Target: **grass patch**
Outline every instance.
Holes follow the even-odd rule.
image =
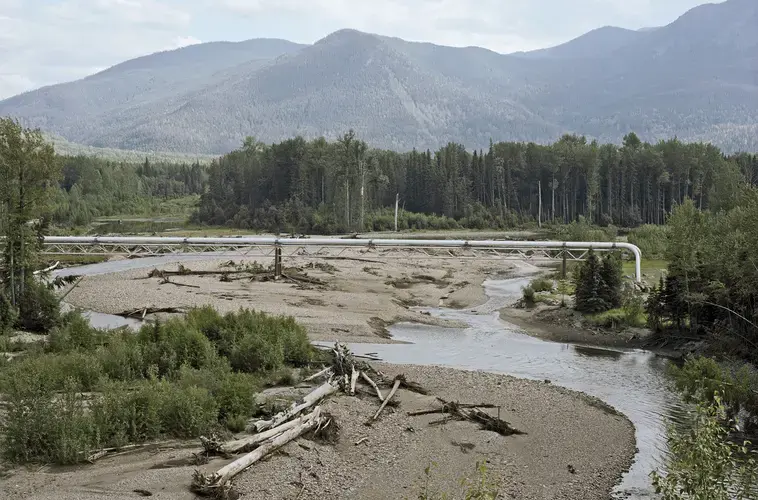
[[[622,307],[595,314],[585,316],[588,322],[593,325],[605,328],[612,328],[614,329],[628,327],[644,327],[647,323],[647,315],[643,312],[638,312],[631,314]]]
[[[657,284],[661,276],[664,275],[668,267],[668,261],[664,260],[643,259],[641,263],[641,270],[645,281],[651,284]],[[624,276],[630,276],[634,277],[635,273],[635,264],[634,259],[630,261],[623,261],[622,266]]]
[[[61,326],[52,330],[46,345],[32,348],[16,361],[0,363],[0,390],[6,403],[7,414],[0,424],[4,457],[15,462],[76,463],[85,460],[90,452],[96,449],[152,440],[160,437],[191,438],[225,427],[232,431],[240,431],[257,410],[255,394],[266,385],[289,385],[296,382],[292,367],[305,366],[318,356],[308,340],[303,328],[290,317],[276,317],[248,310],[222,315],[209,307],[191,310],[186,317],[144,326],[137,334],[121,331],[106,332],[91,328],[82,317],[74,313],[65,315]]]

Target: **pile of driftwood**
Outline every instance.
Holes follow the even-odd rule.
[[[417,411],[408,413],[409,416],[417,416],[433,414],[440,414],[444,415],[442,419],[430,423],[429,425],[438,425],[446,423],[452,420],[468,420],[479,424],[481,429],[496,432],[504,436],[517,435],[522,435],[526,433],[514,428],[507,422],[498,417],[494,417],[482,411],[481,408],[497,408],[496,405],[488,404],[484,403],[480,404],[466,404],[455,402],[449,402],[437,397],[437,401],[441,403],[441,407],[433,409]]]
[[[293,267],[282,269],[281,276],[276,276],[273,267],[264,267],[255,262],[251,265],[245,266],[235,264],[232,260],[221,266],[219,270],[192,270],[179,263],[176,271],[161,269],[153,269],[148,273],[147,278],[161,278],[160,284],[169,284],[183,287],[200,288],[196,285],[191,285],[172,281],[170,277],[195,276],[206,276],[219,275],[222,282],[228,282],[247,279],[252,282],[281,281],[307,285],[326,286],[324,281],[307,275],[302,268]]]
[[[283,411],[274,415],[270,418],[253,422],[250,427],[254,434],[235,440],[221,443],[217,439],[201,437],[201,442],[207,455],[219,455],[227,457],[241,453],[245,454],[212,474],[206,474],[195,470],[191,490],[203,496],[212,496],[216,498],[227,498],[231,490],[230,485],[231,479],[269,454],[293,440],[309,432],[314,432],[317,436],[330,426],[336,425],[329,416],[323,413],[319,403],[329,396],[341,391],[350,395],[356,395],[356,387],[359,380],[366,384],[374,391],[382,403],[378,411],[373,415],[372,420],[376,420],[393,397],[401,383],[401,377],[397,377],[389,394],[385,397],[377,384],[366,371],[372,371],[364,362],[358,362],[345,345],[337,343],[332,351],[334,355],[332,365],[307,378],[305,382],[326,378],[325,382]]]
[[[288,408],[268,418],[250,422],[249,429],[253,434],[227,442],[222,442],[215,438],[201,437],[204,456],[222,456],[227,458],[241,454],[245,454],[211,474],[195,470],[191,490],[200,495],[226,499],[232,496],[231,479],[277,449],[308,433],[320,438],[337,428],[337,424],[319,405],[326,398],[339,392],[352,396],[356,395],[358,382],[363,385],[362,393],[375,394],[381,403],[377,411],[367,419],[366,425],[370,425],[377,420],[388,405],[393,406],[398,404],[392,399],[400,388],[425,395],[429,393],[417,383],[408,381],[402,374],[390,379],[350,352],[346,345],[337,342],[331,350],[333,355],[332,364],[307,378],[303,382],[326,381],[301,399],[292,403]],[[483,412],[480,408],[496,408],[492,404],[464,404],[437,399],[442,404],[439,408],[409,413],[413,416],[437,413],[444,415],[443,419],[430,424],[434,425],[453,420],[468,420],[479,424],[481,428],[494,431],[506,436],[522,433],[503,420]],[[390,388],[387,394],[383,394],[380,385]],[[364,438],[354,444],[359,445],[368,438]]]

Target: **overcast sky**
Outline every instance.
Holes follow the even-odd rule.
[[[133,57],[199,42],[222,40],[238,41],[258,37],[282,38],[297,42],[311,43],[338,29],[349,28],[403,38],[456,46],[477,45],[504,53],[551,46],[568,40],[597,27],[612,25],[633,29],[667,24],[692,7],[708,2],[700,0],[0,0],[0,99],[41,86],[80,78]]]

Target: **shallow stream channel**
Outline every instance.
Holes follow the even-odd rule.
[[[543,380],[597,397],[626,415],[635,425],[638,451],[633,465],[616,489],[614,498],[654,498],[649,473],[660,465],[666,453],[666,427],[669,422],[681,422],[684,411],[680,398],[672,390],[666,371],[669,360],[647,351],[603,348],[545,341],[529,336],[517,327],[504,322],[499,317],[499,309],[514,302],[521,295],[521,288],[530,282],[528,277],[485,281],[488,302],[476,308],[457,310],[442,308],[418,308],[435,316],[462,321],[470,326],[464,329],[454,329],[399,323],[389,329],[394,338],[409,343],[401,344],[349,344],[355,354],[374,353],[385,362],[397,364],[430,364],[468,370],[481,370],[530,379]],[[193,255],[186,258],[175,256],[109,262],[61,270],[59,274],[94,275],[181,261],[215,257]],[[95,327],[110,328],[125,325],[134,326],[138,321],[88,311],[89,319]]]

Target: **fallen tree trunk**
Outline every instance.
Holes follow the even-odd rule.
[[[449,413],[444,406],[441,408],[408,412],[408,416],[418,416],[441,413]],[[463,409],[484,408],[495,408],[498,406],[491,404],[466,404],[456,403],[457,408]]]
[[[369,385],[373,387],[376,392],[378,397],[381,402],[384,402],[384,398],[379,388],[375,382],[363,371],[361,371],[360,374],[362,379],[368,383]]]
[[[327,367],[322,370],[304,379],[303,378],[303,382],[309,382],[326,375],[332,370],[332,367]]]
[[[257,432],[261,432],[267,429],[278,426],[283,423],[297,416],[300,412],[313,406],[322,399],[338,391],[338,386],[332,384],[328,382],[322,385],[304,397],[302,403],[293,403],[290,408],[274,416],[271,420],[267,420],[255,422],[254,426]]]
[[[379,416],[385,407],[389,402],[392,398],[398,389],[401,383],[401,376],[397,376],[395,379],[394,384],[390,392],[387,397],[383,402],[379,409],[374,416],[372,420],[376,420]]]
[[[138,318],[143,319],[148,314],[165,313],[176,314],[180,314],[185,312],[185,310],[181,308],[171,307],[160,308],[154,307],[146,307],[144,308],[140,308],[138,309],[125,311],[117,314],[116,315],[128,318]]]
[[[313,412],[289,421],[263,432],[251,436],[236,440],[227,442],[221,445],[218,451],[222,454],[232,455],[233,454],[246,453],[252,450],[258,445],[263,442],[301,425],[313,418],[316,410]]]
[[[39,270],[33,272],[33,275],[38,275],[42,274],[47,273],[57,268],[61,261],[57,261],[52,265],[46,268]]]
[[[525,433],[513,427],[506,421],[483,412],[480,408],[494,408],[498,406],[487,404],[478,405],[466,404],[460,404],[456,402],[448,402],[438,397],[437,400],[442,403],[442,407],[436,409],[416,411],[407,413],[410,416],[418,416],[439,413],[447,416],[441,420],[430,423],[429,425],[436,425],[443,424],[452,419],[459,420],[466,420],[480,424],[481,430],[488,430],[496,432],[504,436],[517,435],[523,435]]]
[[[281,276],[286,279],[293,281],[309,284],[320,285],[325,285],[325,282],[316,278],[313,278],[302,275],[296,274],[289,274],[282,273]]]
[[[320,410],[318,406],[308,420],[265,443],[258,448],[234,461],[209,476],[196,471],[192,483],[192,491],[201,495],[208,496],[213,495],[217,497],[223,497],[229,491],[228,484],[232,478],[252,465],[268,454],[318,426],[321,422]]]

